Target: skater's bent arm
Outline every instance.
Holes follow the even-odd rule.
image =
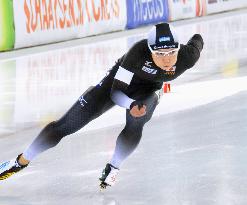
[[[112,87],[111,92],[111,98],[114,103],[124,108],[129,109],[130,109],[130,106],[135,100],[129,97],[124,93],[128,87],[133,77],[134,73],[131,72],[127,70],[120,66],[115,76]]]
[[[114,103],[124,108],[129,109],[130,109],[130,105],[136,100],[134,100],[131,98],[130,98],[124,93],[120,90],[112,89],[111,94],[111,98]]]
[[[116,85],[120,85],[120,87],[122,83],[120,81],[116,80],[114,80],[113,86],[111,92],[111,98],[114,103],[124,108],[129,109],[130,109],[130,114],[134,117],[141,117],[145,115],[146,113],[146,107],[143,103],[139,101],[135,101],[135,100],[128,97],[125,93],[120,90],[122,89],[117,88],[118,86]]]

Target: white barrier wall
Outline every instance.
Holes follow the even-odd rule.
[[[180,0],[169,0],[169,20],[172,21],[180,19],[191,18],[196,17],[196,5],[195,0],[186,0],[188,1]]]
[[[58,113],[65,112],[90,86],[98,84],[105,76],[107,72],[115,63],[115,61],[123,55],[127,49],[127,42],[126,38],[121,38],[121,45],[119,45],[119,39],[116,39],[84,45],[73,48],[50,51],[35,55],[30,55],[19,58],[16,59],[15,81],[17,86],[15,88],[16,93],[15,100],[15,114],[14,119],[16,123],[27,122],[35,122],[40,121],[46,123],[52,120],[59,118]]]
[[[16,36],[15,48],[25,47],[72,39],[114,31],[125,29],[127,19],[126,14],[126,2],[122,0],[110,0],[106,1],[92,0],[19,0],[14,2],[15,37]]]

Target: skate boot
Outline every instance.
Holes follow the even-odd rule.
[[[8,178],[14,174],[18,172],[28,166],[29,165],[24,165],[24,166],[19,164],[18,161],[20,157],[23,154],[19,154],[17,158],[0,164],[0,180],[4,180]]]
[[[108,163],[105,168],[102,173],[102,176],[99,178],[100,182],[100,188],[101,190],[106,189],[107,186],[113,186],[115,184],[117,173],[118,175],[119,169]]]

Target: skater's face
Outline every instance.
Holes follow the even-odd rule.
[[[178,50],[180,49],[174,49],[170,48],[172,49],[161,49],[154,51],[152,51],[152,57],[155,64],[163,70],[169,71],[176,63],[177,62]]]

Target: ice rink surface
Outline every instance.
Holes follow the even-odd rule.
[[[0,205],[113,205],[247,205],[247,138],[247,36],[246,9],[225,14],[174,23],[182,43],[186,43],[194,33],[201,33],[206,43],[200,59],[196,66],[171,83],[171,93],[165,93],[152,119],[144,129],[142,141],[136,150],[122,166],[115,186],[101,193],[98,187],[98,178],[106,163],[111,157],[117,135],[121,131],[125,118],[122,108],[114,108],[80,131],[63,139],[57,147],[44,153],[34,160],[29,167],[7,180],[0,182]],[[84,39],[83,43],[76,45],[72,42],[70,46],[50,50],[50,45],[40,53],[28,48],[29,53],[5,59],[0,57],[0,161],[4,161],[15,157],[29,145],[45,124],[60,117],[89,86],[98,83],[115,61],[119,57],[136,41],[144,37],[149,28],[137,29],[135,34],[130,32],[116,33],[114,38],[109,38],[109,35]]]

